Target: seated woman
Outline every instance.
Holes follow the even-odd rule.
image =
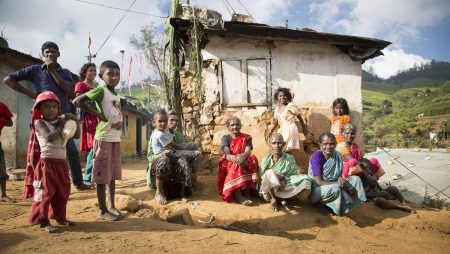
[[[223,154],[219,162],[218,187],[219,191],[224,201],[229,202],[233,199],[240,204],[247,205],[253,204],[250,198],[253,191],[256,195],[256,188],[258,181],[258,162],[256,156],[251,154],[251,150],[253,149],[251,136],[240,132],[241,126],[241,122],[239,118],[235,117],[230,117],[226,123],[228,130],[230,134],[223,136],[221,142],[221,147]]]
[[[350,167],[345,167],[347,163],[350,159],[354,159],[358,161],[363,157],[359,146],[354,142],[356,133],[356,129],[355,125],[351,123],[348,123],[343,126],[343,135],[344,141],[337,144],[336,150],[342,154],[344,165],[344,169],[350,169],[348,170],[344,170],[343,177],[347,178],[352,175],[357,175],[361,177],[363,176],[362,171],[358,168],[353,167],[349,168]],[[377,178],[377,179],[385,174],[384,170],[381,167],[377,159],[372,157],[371,162],[373,163],[372,172]]]
[[[400,191],[394,186],[390,186],[384,189],[378,184],[376,176],[372,173],[373,171],[372,166],[373,166],[371,161],[363,157],[359,162],[353,159],[349,161],[349,166],[359,166],[361,169],[364,176],[362,178],[362,182],[366,193],[367,199],[374,201],[376,205],[382,208],[387,209],[396,209],[412,213],[416,212],[406,203],[406,202]],[[398,205],[388,200],[394,200],[398,198],[402,205]]]
[[[319,138],[320,150],[314,152],[310,159],[308,174],[314,181],[309,199],[314,204],[324,204],[333,210],[334,213],[340,216],[345,215],[353,207],[367,200],[361,180],[358,176],[351,176],[347,179],[342,178],[342,172],[343,166],[341,154],[335,150],[336,144],[336,140],[334,135],[330,133],[322,133]]]
[[[291,210],[288,200],[296,197],[301,193],[305,193],[308,197],[311,187],[311,181],[306,174],[300,174],[294,158],[292,155],[283,152],[283,148],[285,143],[281,134],[276,133],[270,138],[270,142],[272,151],[267,156],[263,158],[259,174],[261,181],[259,188],[260,195],[267,201],[270,201],[270,210],[274,211],[278,211],[278,203],[284,206],[286,210]]]

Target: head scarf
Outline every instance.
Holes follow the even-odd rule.
[[[34,129],[34,121],[42,118],[42,114],[38,111],[38,106],[41,102],[45,101],[52,100],[56,101],[58,103],[59,109],[58,113],[62,112],[61,111],[60,102],[58,98],[54,93],[49,91],[45,91],[45,92],[40,93],[35,100],[35,101],[32,112],[32,128]]]

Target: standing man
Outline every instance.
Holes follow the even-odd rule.
[[[4,83],[15,91],[22,93],[34,99],[43,91],[51,91],[57,96],[60,102],[61,111],[62,115],[71,112],[73,109],[69,101],[69,97],[73,97],[74,91],[74,82],[70,71],[61,67],[56,61],[60,55],[58,46],[53,42],[47,41],[42,46],[42,53],[44,60],[44,64],[40,65],[33,65],[14,72],[4,79]],[[83,183],[79,153],[73,139],[69,139],[66,146],[67,152],[67,157],[69,162],[72,181],[77,190],[88,190],[94,187]],[[35,155],[40,155],[38,145],[33,132],[30,136],[30,143],[27,158],[32,158],[31,162],[27,159],[27,175],[24,198],[30,198],[33,194],[32,182],[33,180],[33,169],[36,163],[40,159]],[[35,91],[30,90],[17,83],[24,80],[31,81],[35,87]]]

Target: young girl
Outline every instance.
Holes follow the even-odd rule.
[[[35,130],[36,136],[41,148],[40,159],[35,168],[33,185],[35,190],[32,205],[32,210],[30,220],[30,224],[40,224],[41,228],[50,233],[55,233],[58,229],[51,225],[49,219],[51,217],[55,219],[59,224],[64,225],[73,226],[74,223],[66,219],[66,207],[70,192],[70,184],[69,171],[66,160],[66,151],[65,140],[62,135],[65,122],[70,119],[76,121],[76,115],[69,113],[60,115],[60,103],[58,97],[52,92],[47,91],[40,94],[36,99],[33,107],[32,122],[32,126]],[[73,137],[78,139],[80,134],[78,123]],[[49,214],[49,207],[51,204],[53,215]]]
[[[347,102],[344,98],[337,98],[333,103],[332,107],[333,111],[333,115],[331,119],[331,130],[330,132],[335,135],[337,143],[339,143],[343,141],[342,129],[345,124],[351,122],[351,118],[349,116],[349,108]]]
[[[359,166],[364,176],[361,177],[365,192],[366,192],[367,199],[374,201],[376,205],[382,208],[387,209],[396,209],[412,213],[416,212],[412,208],[407,205],[404,198],[398,189],[394,186],[390,186],[384,189],[377,182],[378,178],[373,174],[373,165],[371,161],[363,157],[358,163],[356,160],[350,160],[350,164],[355,161],[356,166]],[[399,199],[402,205],[398,205],[390,201],[391,200]]]

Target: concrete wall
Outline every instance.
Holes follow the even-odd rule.
[[[209,41],[202,53],[204,62],[204,68],[202,72],[205,101],[200,107],[193,91],[192,84],[192,75],[188,72],[182,73],[183,109],[187,137],[200,143],[203,151],[215,157],[219,154],[219,145],[220,139],[227,131],[224,124],[227,118],[232,115],[240,117],[243,123],[243,131],[253,136],[254,152],[260,160],[267,152],[269,147],[265,144],[264,135],[267,127],[271,122],[274,104],[272,100],[273,94],[278,87],[289,87],[294,96],[293,100],[295,104],[302,108],[302,114],[310,130],[317,137],[322,133],[330,130],[331,105],[334,99],[342,97],[348,101],[353,121],[361,130],[362,120],[361,68],[361,62],[353,62],[347,54],[342,52],[332,45],[279,41],[270,42],[228,37],[209,36]],[[265,91],[269,97],[269,105],[234,107],[226,107],[221,103],[229,98],[223,94],[222,90],[234,96],[246,96],[245,91],[239,95],[239,91],[249,89],[248,95],[255,97],[262,94],[250,91],[250,80],[267,81],[268,86],[259,89]],[[265,59],[267,63],[267,69],[250,67],[249,59]],[[223,74],[221,70],[236,73],[229,68],[241,68],[241,74],[233,79]],[[356,140],[362,145],[362,132],[358,132]],[[231,64],[224,67],[221,61]],[[233,61],[241,61],[241,67]],[[229,90],[228,86],[237,86]]]
[[[2,142],[2,146],[5,153],[5,160],[7,168],[24,168],[26,165],[26,157],[29,134],[30,133],[31,111],[33,104],[33,100],[25,95],[16,92],[8,87],[3,83],[3,79],[12,72],[29,65],[36,64],[31,61],[19,65],[5,60],[6,59],[0,59],[0,100],[7,105],[13,114],[13,127],[4,127],[1,134],[0,141]],[[21,82],[22,85],[30,89],[34,86],[31,82]]]
[[[129,155],[132,154],[136,155],[136,147],[137,137],[136,128],[141,128],[141,134],[142,132],[141,140],[142,148],[142,152],[146,152],[148,143],[146,135],[147,127],[146,125],[140,126],[136,125],[138,117],[136,114],[131,112],[126,109],[122,109],[122,114],[125,116],[123,117],[128,116],[128,123],[129,135],[127,136],[122,136],[121,139],[121,152]]]

